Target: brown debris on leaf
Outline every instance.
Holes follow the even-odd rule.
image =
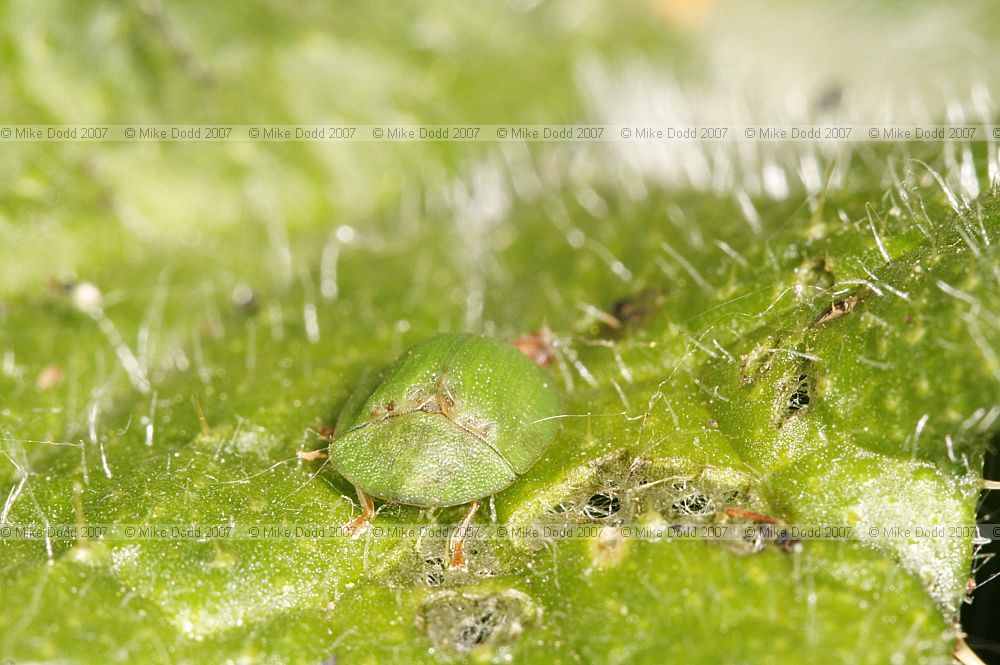
[[[822,325],[851,313],[857,305],[859,299],[855,295],[847,298],[836,301],[832,304],[812,323],[810,327],[816,327]]]
[[[546,326],[536,331],[524,334],[513,341],[512,345],[524,355],[540,366],[547,367],[551,365],[555,359],[554,341],[551,332]]]
[[[60,366],[55,363],[51,363],[44,368],[39,374],[36,380],[36,387],[42,391],[48,391],[55,387],[64,377],[64,373]]]
[[[644,325],[652,314],[662,306],[666,300],[666,296],[662,290],[657,288],[646,288],[629,297],[616,301],[604,322],[609,329],[608,333],[626,334],[635,328]]]

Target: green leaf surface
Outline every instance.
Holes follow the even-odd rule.
[[[950,662],[974,554],[973,538],[882,538],[893,525],[974,526],[984,452],[997,431],[1000,330],[1000,202],[984,180],[997,158],[992,144],[865,144],[821,154],[807,144],[775,144],[750,158],[707,144],[679,156],[718,175],[714,188],[670,179],[671,160],[630,163],[617,144],[7,143],[0,164],[0,526],[176,524],[341,526],[357,515],[353,488],[323,461],[297,455],[328,448],[325,434],[356,387],[412,345],[437,332],[477,332],[508,342],[534,330],[549,330],[563,411],[558,433],[542,459],[475,517],[489,535],[468,541],[469,571],[446,570],[442,538],[364,537],[0,539],[0,660],[71,662],[483,662],[803,662]],[[684,53],[708,39],[684,22],[645,5],[498,7],[360,7],[330,15],[317,5],[292,13],[269,3],[200,6],[0,2],[1,111],[6,122],[556,123],[601,118],[594,68],[673,66],[692,91],[704,81]],[[852,526],[853,536],[788,545],[630,536],[627,526],[748,524],[747,510],[791,522]],[[455,525],[466,511],[384,505],[372,525]],[[495,536],[502,525],[546,528],[547,539]],[[585,527],[591,537],[563,537]]]

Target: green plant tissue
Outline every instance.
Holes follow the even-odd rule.
[[[621,141],[0,141],[0,662],[299,663],[428,662],[949,663],[962,633],[958,621],[978,547],[975,530],[984,456],[1000,428],[1000,200],[995,189],[998,150],[992,141],[680,142],[668,151]],[[929,118],[988,122],[992,108],[975,72],[943,56],[967,29],[997,47],[995,9],[957,10],[927,45],[867,67],[845,53],[840,80],[846,89],[880,89],[885,98],[814,105],[797,115],[796,81],[821,100],[830,35],[806,40],[818,27],[798,27],[787,43],[761,38],[758,65],[803,61],[815,78],[785,67],[768,80],[737,71],[745,21],[772,35],[774,8],[757,15],[729,4],[517,2],[284,7],[274,3],[44,2],[0,0],[0,121],[6,125],[251,124],[446,126],[632,122],[708,124],[748,106],[753,118],[791,123],[832,112],[854,120],[888,106]],[[466,507],[427,509],[381,503],[368,531],[356,539],[311,537],[296,526],[340,527],[359,515],[355,491],[323,457],[347,397],[407,348],[441,331],[542,344],[561,400],[557,434],[541,459],[508,488],[484,500],[465,545],[467,570],[448,569],[447,538],[420,537],[401,527],[458,525]],[[669,532],[674,525],[752,527],[811,524],[851,528],[826,539],[689,539]],[[879,5],[831,21],[839,34],[886,24],[889,10]],[[131,525],[213,525],[221,531],[108,538]],[[924,65],[954,76],[947,103],[919,73]],[[936,25],[937,9],[896,7],[911,26]],[[249,524],[293,529],[256,538],[215,537]],[[76,538],[12,536],[32,527],[76,526]],[[955,530],[950,538],[893,532],[898,525]],[[808,17],[825,21],[823,7],[806,3]]]

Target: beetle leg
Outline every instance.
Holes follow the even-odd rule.
[[[465,570],[467,566],[464,550],[465,535],[473,517],[480,505],[480,501],[473,501],[465,517],[457,529],[452,535],[450,539],[449,545],[451,556],[449,569],[454,570]]]
[[[781,525],[785,522],[779,518],[772,517],[759,512],[736,507],[728,507],[722,511],[728,516],[740,519],[747,519],[759,523]]]
[[[355,488],[362,511],[360,515],[347,524],[345,528],[351,533],[351,539],[357,538],[367,530],[370,520],[374,514],[374,503],[371,497],[366,494],[359,488]]]

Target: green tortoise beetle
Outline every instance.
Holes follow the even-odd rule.
[[[484,337],[468,334],[440,334],[415,345],[373,381],[363,384],[349,399],[337,421],[335,437],[328,448],[333,467],[356,488],[363,513],[346,526],[351,533],[360,535],[375,512],[372,498],[425,508],[471,505],[450,543],[451,568],[465,567],[462,536],[483,499],[505,489],[537,462],[555,434],[560,406],[559,392],[549,374],[512,346]]]

